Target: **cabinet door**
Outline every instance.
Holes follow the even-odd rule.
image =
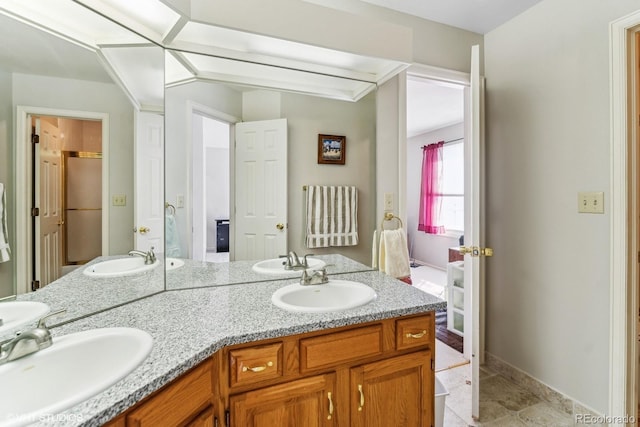
[[[231,426],[238,427],[296,427],[300,426],[311,427],[323,427],[336,425],[334,405],[336,401],[335,392],[335,374],[326,374],[298,380],[287,383],[264,388],[236,395],[230,397]]]
[[[432,352],[428,350],[397,357],[352,368],[350,372],[350,389],[351,425],[361,427],[385,427],[392,426],[415,427],[432,427],[434,407],[434,392],[433,373],[431,369]]]
[[[217,423],[214,417],[214,411],[213,406],[209,406],[208,408],[204,410],[196,417],[185,426],[187,427],[217,427]]]

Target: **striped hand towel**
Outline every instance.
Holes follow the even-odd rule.
[[[5,191],[4,184],[0,183],[0,262],[6,262],[10,260],[11,251],[8,242],[7,218],[6,199],[6,195]]]
[[[357,218],[357,189],[353,186],[308,186],[306,202],[307,215],[306,246],[310,248],[337,246],[354,246],[358,244]]]

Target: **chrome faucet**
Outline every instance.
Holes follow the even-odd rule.
[[[283,263],[285,270],[300,270],[308,268],[308,264],[307,257],[314,254],[308,254],[304,255],[302,262],[298,256],[295,251],[290,251],[288,255],[281,255],[280,258],[286,258],[286,261]]]
[[[300,285],[306,286],[307,285],[315,285],[324,284],[328,283],[329,279],[326,270],[326,268],[322,268],[322,269],[309,272],[310,271],[304,268],[300,281]]]
[[[52,345],[52,339],[50,331],[45,322],[52,317],[66,312],[66,308],[49,314],[40,319],[36,328],[25,331],[20,333],[15,337],[6,341],[0,342],[0,365],[23,357],[46,348]]]
[[[156,256],[154,252],[154,247],[152,246],[148,252],[145,252],[137,250],[132,250],[127,253],[131,256],[136,255],[140,256],[144,258],[144,263],[147,264],[153,264],[156,260]]]

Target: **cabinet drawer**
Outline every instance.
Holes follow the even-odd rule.
[[[137,426],[180,425],[211,404],[213,396],[212,379],[212,362],[207,361],[177,379],[161,390],[145,403],[141,404],[138,408],[133,410],[126,418],[126,426]]]
[[[229,381],[231,387],[241,385],[250,384],[266,380],[277,378],[282,376],[282,362],[283,344],[280,342],[267,345],[237,349],[229,351],[229,362],[230,366],[229,373],[230,377]]]
[[[397,350],[402,350],[426,345],[431,343],[433,339],[433,314],[406,319],[401,319],[396,321],[396,346]]]
[[[321,368],[334,366],[346,362],[362,358],[381,354],[383,350],[383,336],[382,325],[374,325],[343,332],[339,332],[300,340],[300,368],[301,372]]]

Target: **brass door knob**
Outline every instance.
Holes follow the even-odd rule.
[[[139,233],[141,234],[145,234],[149,232],[150,230],[150,228],[149,227],[141,226],[139,229]]]
[[[284,224],[280,223],[279,222],[276,226],[277,229],[279,230],[283,230],[284,228]]]

